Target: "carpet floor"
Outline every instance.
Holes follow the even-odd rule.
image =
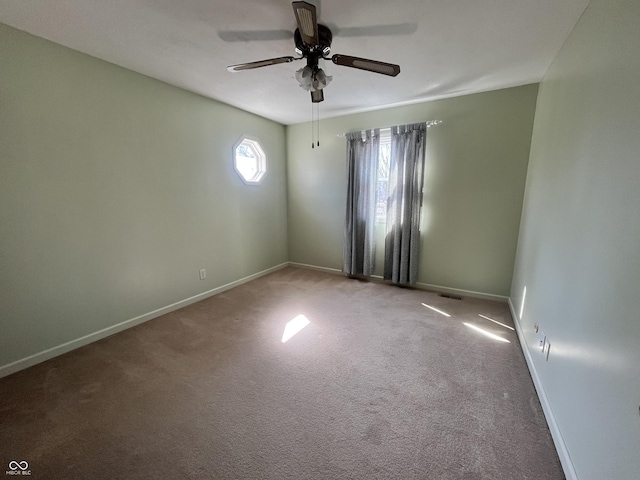
[[[33,479],[179,479],[183,478],[284,480],[336,479],[489,479],[493,480],[564,479],[561,466],[515,332],[507,305],[465,297],[461,300],[440,297],[435,293],[346,278],[339,275],[289,267],[17,373],[0,380],[0,458],[9,474],[9,462],[27,461]],[[301,314],[310,323],[283,344],[285,325]],[[509,342],[489,337],[469,325],[476,326]],[[445,316],[425,304],[451,315]]]

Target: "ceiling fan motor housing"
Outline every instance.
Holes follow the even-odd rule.
[[[318,59],[329,54],[332,41],[332,33],[330,29],[324,25],[318,24],[318,45],[309,45],[303,42],[302,37],[298,28],[297,27],[294,33],[294,39],[296,47],[296,51],[300,52],[303,57],[307,58],[307,65],[313,68],[318,67]]]

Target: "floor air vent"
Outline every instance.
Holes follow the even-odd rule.
[[[440,293],[439,296],[456,300],[462,300],[462,297],[460,296],[444,293]]]

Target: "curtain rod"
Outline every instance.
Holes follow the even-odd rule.
[[[438,119],[434,120],[429,120],[425,122],[413,122],[416,123],[425,123],[427,127],[428,128],[432,126],[435,126],[443,123],[443,121]],[[358,133],[362,131],[363,130],[358,130],[349,132],[342,133],[338,133],[337,136],[339,137],[343,137],[347,135],[349,133]],[[381,130],[389,130],[393,127],[390,126],[388,127],[375,127]],[[373,130],[374,128],[370,129]],[[364,129],[367,130],[369,129]]]

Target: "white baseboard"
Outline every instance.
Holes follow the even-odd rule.
[[[0,379],[11,374],[73,350],[160,316],[166,314],[220,293],[288,266],[287,262],[210,290],[161,308],[127,320],[98,331],[21,359],[0,367]]]
[[[508,297],[499,295],[454,288],[422,283],[417,283],[416,286],[421,289],[433,291],[440,293],[445,293],[482,299],[506,303],[508,302]]]
[[[294,262],[288,262],[289,266],[302,268],[330,273],[337,274],[343,274],[342,270],[331,268],[318,266],[300,263]]]
[[[526,340],[513,304],[511,298],[508,298],[508,303],[519,340],[528,367],[537,393],[548,425],[565,475],[567,480],[579,480],[567,448],[554,415],[549,401],[535,367],[531,353],[527,346]]]
[[[501,302],[502,303],[508,303],[508,297],[498,295],[453,288],[421,283],[417,283],[414,287],[423,290],[433,291],[440,293],[446,293],[458,295]],[[290,267],[291,266],[337,274],[343,274],[342,270],[293,262],[289,262]],[[369,277],[365,277],[376,281],[385,282],[385,280],[380,275],[373,275]]]

